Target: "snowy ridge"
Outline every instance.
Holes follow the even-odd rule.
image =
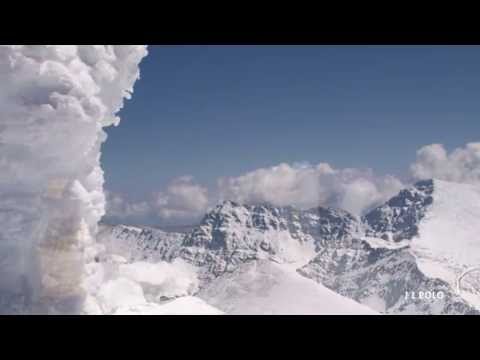
[[[433,184],[433,180],[421,181],[410,188],[403,190],[384,204],[374,209],[364,216],[363,222],[367,224],[367,236],[381,238],[385,240],[389,240],[398,241],[412,238],[418,234],[418,227],[420,220],[424,217],[426,212],[433,202],[432,196],[434,189]]]

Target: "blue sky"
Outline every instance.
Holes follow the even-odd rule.
[[[477,140],[480,130],[480,46],[173,46],[149,46],[149,56],[141,63],[141,79],[136,83],[133,99],[128,101],[121,113],[122,121],[119,127],[108,129],[109,138],[103,149],[102,162],[105,172],[107,189],[135,199],[142,199],[152,192],[163,188],[173,179],[183,175],[192,175],[201,184],[212,187],[218,177],[240,175],[248,171],[285,162],[327,162],[336,167],[372,168],[379,174],[404,175],[415,158],[416,149],[431,143],[443,143],[448,150]]]

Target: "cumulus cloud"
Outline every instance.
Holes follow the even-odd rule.
[[[192,176],[182,176],[171,181],[164,190],[155,193],[148,199],[144,201],[134,202],[128,200],[119,194],[108,193],[107,200],[107,217],[112,218],[118,221],[130,222],[139,220],[156,223],[189,223],[197,221],[206,211],[210,203],[207,188],[196,183]]]
[[[148,219],[155,223],[193,223],[199,220],[213,204],[226,200],[231,200],[245,204],[268,203],[277,206],[292,206],[302,209],[307,209],[318,206],[327,206],[345,209],[357,215],[387,200],[405,186],[400,180],[392,176],[376,176],[371,169],[364,170],[351,168],[337,169],[326,163],[316,165],[283,163],[276,166],[257,169],[240,176],[222,178],[218,179],[216,188],[209,194],[207,188],[195,182],[192,176],[184,176],[173,180],[163,191],[156,193],[148,200],[139,202],[130,202],[117,194],[110,194],[107,198],[107,215],[119,221],[128,222]]]
[[[151,205],[148,201],[133,202],[126,200],[122,195],[109,192],[106,192],[106,213],[109,217],[116,218],[121,218],[125,219],[130,218],[139,218],[147,216],[151,211]]]
[[[156,194],[154,203],[156,211],[158,211],[160,217],[165,219],[176,218],[189,218],[201,215],[206,209],[208,205],[208,192],[206,188],[193,182],[193,177],[189,176],[184,176],[174,180],[167,188],[164,192],[160,192]]]
[[[276,166],[258,169],[237,177],[221,178],[218,183],[220,198],[237,201],[241,203],[260,203],[264,202],[279,206],[291,205],[300,208],[305,209],[317,206],[324,206],[339,207],[359,215],[365,210],[386,200],[400,190],[403,186],[401,181],[392,176],[377,176],[369,169],[365,170],[349,168],[343,169],[336,169],[326,163],[315,165],[304,164],[294,165],[283,163]]]
[[[337,169],[326,163],[321,163],[317,165],[301,164],[290,165],[283,163],[276,166],[258,169],[236,177],[228,177],[218,180],[218,190],[221,200],[225,199],[252,204],[264,202],[279,206],[290,205],[304,209],[320,205],[341,208],[358,215],[375,206],[385,201],[409,184],[404,183],[393,175],[378,176],[370,169],[365,170],[353,168]],[[434,178],[461,183],[480,184],[480,142],[467,144],[448,153],[442,144],[434,144],[422,147],[417,152],[417,157],[415,163],[411,165],[410,170],[413,180]]]
[[[442,180],[464,183],[476,184],[480,183],[480,142],[466,144],[465,147],[456,148],[449,154],[442,144],[433,144],[423,147],[417,151],[417,155],[415,163],[411,165],[410,171],[414,179],[423,179],[436,178]]]
[[[405,187],[410,185],[391,175],[379,176],[370,169],[344,168],[340,170],[325,162],[313,165],[306,163],[290,164],[282,163],[275,166],[256,169],[239,176],[219,178],[215,189],[209,192],[207,188],[195,182],[192,176],[186,176],[175,179],[162,191],[155,194],[150,200],[131,204],[118,196],[110,198],[109,214],[115,214],[122,218],[137,216],[141,217],[148,213],[160,221],[172,221],[180,223],[191,223],[199,219],[209,207],[221,201],[230,200],[246,204],[268,203],[277,206],[293,206],[304,210],[317,206],[327,206],[344,209],[358,215],[386,201]],[[417,152],[416,162],[410,166],[411,181],[422,179],[434,178],[463,183],[480,183],[480,143],[469,143],[448,153],[442,144],[434,144],[422,147]]]
[[[257,169],[239,176],[219,179],[218,184],[218,191],[221,200],[232,200],[247,204],[268,203],[278,206],[290,205],[304,209],[316,206],[330,206],[344,209],[358,215],[375,206],[387,200],[408,185],[392,175],[378,176],[370,169],[359,169],[353,168],[337,169],[326,163],[321,163],[317,165],[301,164],[289,164],[283,163],[276,166]],[[480,183],[480,143],[469,143],[448,153],[442,144],[434,144],[422,147],[418,151],[415,163],[411,165],[410,169],[413,180],[434,178],[463,183]]]
[[[357,177],[341,183],[338,189],[338,202],[334,202],[332,206],[335,206],[346,210],[358,215],[386,201],[390,198],[395,195],[405,186],[400,180],[393,176],[374,177],[373,174],[361,174]]]

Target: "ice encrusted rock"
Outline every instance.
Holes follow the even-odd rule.
[[[119,123],[117,112],[122,108],[124,99],[130,97],[139,74],[138,64],[147,52],[143,45],[0,45],[0,219],[0,313],[81,313],[88,289],[83,286],[88,272],[86,268],[95,255],[95,238],[98,222],[104,214],[103,174],[100,164],[101,145],[107,137],[102,128]]]

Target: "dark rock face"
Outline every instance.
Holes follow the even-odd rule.
[[[388,240],[399,241],[407,239],[411,239],[418,234],[418,225],[420,221],[424,216],[428,208],[433,202],[433,196],[434,186],[433,179],[416,183],[412,188],[403,190],[399,194],[392,198],[386,203],[370,211],[362,220],[368,226],[367,235]]]

